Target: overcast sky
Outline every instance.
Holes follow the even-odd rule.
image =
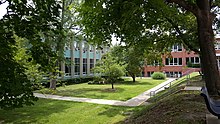
[[[0,5],[0,18],[1,18],[5,15],[7,11],[6,10],[7,5],[8,7],[8,3],[3,3],[5,4]]]

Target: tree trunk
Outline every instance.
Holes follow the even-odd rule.
[[[128,72],[129,74],[132,78],[133,82],[135,82],[135,78],[136,78],[135,74],[129,71]]]
[[[56,90],[56,79],[51,79],[50,82],[50,87],[48,88],[55,90]]]
[[[111,83],[112,85],[112,89],[114,89],[114,85],[113,84],[115,83]]]
[[[199,73],[202,77],[202,80],[205,80],[204,73],[203,65],[204,64],[200,63],[201,72],[200,70]],[[201,54],[200,56],[200,61],[201,59]]]
[[[209,5],[203,5],[201,4],[206,4],[206,2],[201,2],[199,5],[200,9],[199,9],[197,17],[198,31],[198,38],[200,47],[201,55],[201,60],[205,78],[206,86],[210,95],[216,95],[218,94],[217,90],[220,90],[220,79],[219,72],[216,59],[216,56],[214,44],[214,35],[212,27],[212,18],[209,9],[207,9],[207,6]],[[198,0],[198,2],[197,5],[199,2]]]
[[[135,77],[136,79],[135,75],[132,75],[133,82],[135,82]]]

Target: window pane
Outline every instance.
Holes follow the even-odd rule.
[[[194,62],[194,57],[191,57],[191,62],[194,63],[195,61]]]
[[[189,58],[187,56],[186,61],[186,65],[189,61]]]
[[[182,65],[182,58],[179,58],[179,62],[178,65]]]
[[[182,51],[182,45],[178,45],[178,51]]]
[[[199,57],[195,57],[195,63],[199,63]]]
[[[169,58],[166,58],[166,62],[165,65],[169,65]]]
[[[175,65],[179,64],[177,62],[177,58],[174,58],[174,65]]]

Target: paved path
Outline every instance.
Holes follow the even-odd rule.
[[[35,96],[41,98],[45,98],[59,100],[73,101],[80,102],[84,102],[100,104],[114,105],[119,106],[138,106],[145,102],[146,100],[150,98],[150,92],[153,91],[157,91],[154,93],[156,93],[164,89],[160,87],[164,87],[168,85],[174,80],[176,79],[172,78],[171,78],[164,82],[141,94],[126,101],[113,100],[97,99],[86,98],[72,97],[60,96],[56,95],[42,94],[38,93],[34,93]],[[149,103],[144,103],[147,104],[151,104]]]
[[[206,124],[220,124],[220,119],[217,119],[219,118],[215,116],[210,113],[208,114],[206,114]]]
[[[184,89],[184,90],[191,91],[201,91],[202,87],[190,86],[186,86]]]

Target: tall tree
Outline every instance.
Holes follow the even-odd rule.
[[[116,37],[121,37],[121,41],[127,44],[142,44],[146,49],[153,44],[161,44],[163,48],[167,48],[175,43],[182,43],[190,49],[200,53],[203,70],[204,72],[206,85],[210,94],[216,95],[220,89],[220,78],[217,65],[214,46],[214,35],[212,27],[218,7],[219,1],[205,0],[151,0],[145,1],[117,0],[105,0],[101,1],[97,0],[86,0],[80,9],[82,17],[82,23],[84,27],[84,30],[87,34],[89,38],[103,42],[107,42],[113,33]]]
[[[114,46],[111,50],[110,52],[114,58],[115,58],[118,63],[123,65],[124,66],[125,66],[126,71],[132,78],[134,83],[135,81],[135,79],[138,74],[139,76],[142,71],[144,63],[144,59],[143,55],[144,57],[143,51],[142,51],[135,46],[131,47],[133,46],[128,47],[124,46]]]
[[[178,0],[167,0],[168,3],[174,3],[185,10],[191,12],[196,17],[197,21],[198,29],[197,27],[198,33],[198,38],[200,49],[201,54],[201,59],[206,85],[210,94],[217,95],[220,90],[220,79],[219,72],[216,59],[214,43],[214,35],[212,25],[213,27],[213,22],[216,17],[215,13],[212,9],[218,5],[219,1],[205,0],[196,0],[192,1]]]
[[[45,40],[46,42],[50,44],[50,48],[53,48],[57,56],[55,58],[53,55],[49,57],[50,64],[47,68],[48,70],[46,71],[51,73],[49,75],[50,83],[50,89],[56,89],[56,82],[58,75],[59,75],[61,74],[62,78],[64,72],[60,71],[59,70],[60,66],[58,66],[62,63],[66,63],[66,60],[64,56],[64,50],[65,46],[68,47],[72,45],[73,40],[76,40],[77,36],[80,31],[77,24],[77,18],[76,7],[79,6],[80,2],[77,0],[62,0],[61,3],[61,8],[59,17],[57,17],[60,23],[60,28],[59,26],[56,30],[61,33],[58,34],[50,31],[43,34],[42,36]]]
[[[0,30],[0,40],[1,38],[0,47],[1,45],[0,52],[0,98],[0,108],[10,108],[21,107],[24,105],[31,105],[36,98],[34,97],[33,92],[32,84],[25,73],[25,69],[23,64],[17,62],[14,56],[17,49],[15,46],[15,39],[14,34],[19,37],[27,39],[30,43],[30,47],[27,51],[33,58],[35,62],[40,64],[43,69],[48,63],[48,57],[50,54],[55,55],[53,51],[49,46],[48,43],[43,41],[40,34],[45,32],[52,31],[59,33],[54,29],[59,28],[60,24],[57,18],[59,15],[60,3],[54,0],[34,0],[30,1],[26,0],[19,1],[15,0],[6,0],[0,2],[0,6],[8,2],[7,12],[0,21],[0,27],[2,27]]]

